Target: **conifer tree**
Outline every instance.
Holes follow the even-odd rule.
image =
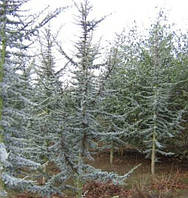
[[[150,51],[144,50],[143,59],[144,56],[148,57],[148,67],[146,64],[144,71],[148,74],[146,85],[145,83],[140,87],[143,92],[139,94],[141,102],[143,101],[142,105],[146,105],[145,113],[143,115],[143,119],[140,125],[143,129],[141,133],[146,137],[144,141],[147,147],[146,153],[151,155],[151,172],[153,176],[155,173],[155,163],[157,159],[156,153],[164,155],[170,155],[173,153],[165,151],[165,140],[172,138],[178,131],[181,127],[182,112],[170,107],[174,106],[173,101],[170,101],[170,92],[173,86],[171,79],[171,74],[170,70],[172,70],[174,66],[174,59],[173,55],[174,49],[173,38],[173,34],[167,29],[162,24],[161,18],[163,17],[161,12],[159,18],[153,28],[151,32],[151,36],[147,43],[145,47],[149,47]]]
[[[175,41],[176,45],[178,43],[176,46],[174,65],[175,65],[171,72],[172,73],[171,77],[173,84],[173,86],[170,93],[170,101],[173,101],[173,106],[170,107],[175,110],[184,109],[184,112],[183,112],[181,124],[184,128],[177,133],[174,138],[170,141],[168,143],[168,147],[171,147],[176,157],[178,157],[181,159],[186,159],[188,156],[187,148],[188,138],[188,134],[186,128],[187,128],[188,112],[188,93],[188,77],[187,79],[188,73],[188,39],[187,34],[181,33],[180,31],[176,33]]]
[[[137,137],[133,134],[135,127],[135,114],[138,109],[138,105],[137,101],[132,98],[136,94],[137,90],[136,86],[137,82],[136,73],[132,66],[139,61],[135,55],[139,52],[135,49],[137,45],[136,42],[138,41],[137,36],[136,29],[134,28],[127,34],[123,33],[119,35],[115,38],[113,46],[109,55],[114,63],[113,69],[110,75],[105,84],[105,88],[108,93],[105,97],[103,104],[104,111],[109,114],[113,115],[109,121],[109,117],[106,117],[105,127],[107,131],[115,126],[115,131],[119,131],[122,132],[114,136],[110,136],[109,138],[103,139],[105,143],[104,147],[111,148],[110,153],[110,161],[112,164],[113,158],[113,152],[114,148],[120,149],[122,155],[124,148],[128,147],[136,141],[138,143],[135,139]],[[130,62],[126,60],[132,60]]]
[[[77,24],[81,27],[81,33],[78,41],[75,46],[77,51],[73,57],[68,56],[60,45],[59,49],[62,54],[68,61],[71,65],[72,71],[72,75],[71,86],[69,94],[72,101],[72,113],[67,112],[66,121],[64,127],[66,133],[64,134],[68,143],[72,146],[70,150],[75,155],[73,164],[76,169],[75,176],[77,179],[77,187],[81,185],[82,181],[91,179],[104,181],[111,180],[114,182],[121,183],[130,174],[128,173],[121,177],[113,173],[102,172],[84,163],[84,159],[87,158],[92,159],[90,151],[92,148],[97,149],[97,141],[109,136],[114,135],[115,129],[110,130],[106,133],[103,126],[98,118],[105,116],[113,120],[113,114],[108,114],[102,106],[104,95],[104,87],[105,81],[109,76],[114,64],[112,59],[103,64],[98,64],[98,59],[100,54],[98,45],[94,45],[92,39],[93,34],[99,23],[103,21],[104,17],[98,20],[91,19],[90,14],[92,10],[92,6],[90,6],[89,1],[85,0],[79,5],[75,5],[79,13]],[[96,72],[98,68],[99,72],[102,67],[105,68],[105,72],[99,78]]]
[[[87,62],[92,67],[92,59],[88,62],[86,55],[89,57],[87,53],[93,52],[92,49],[88,48],[89,43],[87,43],[88,35],[85,36],[86,42],[81,42],[82,44],[76,49],[80,50],[79,55],[75,57],[82,60],[79,62],[75,62],[65,54],[62,48],[55,39],[55,37],[51,34],[51,30],[47,28],[44,34],[45,38],[41,40],[41,63],[36,65],[36,72],[37,76],[35,86],[35,100],[38,104],[35,109],[36,118],[32,122],[31,128],[35,137],[40,136],[33,142],[37,145],[38,144],[42,145],[37,158],[39,163],[46,163],[45,169],[43,169],[43,178],[41,194],[44,196],[51,196],[54,194],[60,194],[67,189],[78,190],[78,196],[81,196],[80,186],[82,181],[90,179],[102,179],[106,182],[108,178],[116,180],[119,178],[120,182],[128,176],[128,174],[123,177],[119,177],[115,174],[109,174],[96,169],[84,163],[83,159],[86,154],[87,158],[90,154],[86,142],[91,141],[93,137],[97,137],[97,134],[90,134],[91,137],[85,137],[88,135],[86,128],[89,128],[83,123],[87,122],[87,115],[83,114],[88,112],[88,106],[84,106],[90,101],[85,101],[85,96],[88,98],[88,94],[95,94],[90,90],[95,90],[89,79],[91,74],[90,75]],[[74,86],[64,89],[60,78],[63,79],[61,73],[64,68],[59,67],[55,60],[53,53],[55,43],[59,45],[59,50],[67,59],[69,63],[74,63],[74,66],[80,66],[73,73],[75,76],[73,84]],[[54,166],[58,171],[54,173],[50,172],[48,164]],[[80,102],[82,101],[85,110],[80,112]],[[76,185],[69,185],[70,180],[76,181]],[[90,113],[89,116],[94,120],[95,114]],[[96,103],[93,96],[91,103],[92,105]],[[81,132],[82,127],[84,127],[84,133],[80,134],[77,132]],[[60,70],[55,72],[55,65]],[[92,111],[93,106],[89,106],[89,110]],[[86,62],[84,63],[83,54]],[[93,130],[97,131],[94,127]],[[78,70],[84,68],[84,70]]]
[[[56,193],[61,194],[64,189],[70,188],[66,181],[71,177],[73,169],[70,158],[75,158],[72,154],[67,148],[64,132],[64,121],[66,116],[66,112],[65,110],[66,106],[65,101],[66,91],[63,87],[63,83],[61,82],[60,77],[63,78],[62,73],[64,69],[60,67],[57,64],[53,55],[54,50],[56,41],[54,35],[52,34],[50,26],[47,27],[40,36],[40,39],[39,39],[41,51],[39,58],[40,59],[36,59],[35,68],[36,77],[34,85],[35,90],[35,94],[33,99],[37,104],[34,112],[33,112],[36,118],[32,120],[31,124],[31,128],[33,132],[33,137],[38,137],[33,142],[34,145],[40,145],[40,149],[35,156],[37,161],[43,164],[43,169],[39,175],[41,177],[42,175],[42,185],[44,190],[40,192],[41,195],[46,196],[51,196]],[[49,173],[49,165],[54,166],[54,168],[58,169],[58,173]],[[55,71],[56,67],[61,69]]]
[[[1,179],[7,188],[14,188],[23,191],[26,189],[35,192],[41,189],[34,185],[32,174],[25,177],[25,170],[28,169],[35,170],[41,165],[31,160],[31,154],[32,148],[29,147],[29,130],[26,129],[29,121],[32,116],[30,112],[34,104],[26,97],[33,92],[31,92],[31,87],[26,81],[28,77],[24,76],[26,72],[28,56],[27,55],[27,50],[31,42],[32,36],[37,32],[36,30],[46,24],[49,20],[57,15],[60,10],[56,10],[54,14],[50,14],[48,15],[38,23],[34,22],[36,21],[34,16],[25,17],[22,12],[22,7],[28,0],[0,0],[0,25],[1,43],[0,68],[1,84],[1,118],[0,122],[1,128],[1,154],[0,158],[1,164]],[[5,189],[3,183],[1,186],[1,190]]]
[[[30,92],[35,89],[28,83],[27,58],[28,43],[38,28],[45,25],[48,21],[59,13],[59,9],[53,14],[46,17],[38,24],[32,23],[34,17],[29,21],[25,21],[20,13],[21,6],[28,1],[20,0],[1,0],[2,13],[1,22],[2,47],[1,54],[1,74],[3,77],[1,80],[2,102],[1,136],[2,134],[1,155],[1,161],[3,168],[1,178],[8,188],[14,188],[22,191],[26,190],[50,197],[54,194],[60,194],[67,189],[74,189],[73,186],[68,185],[67,181],[71,178],[77,178],[78,182],[90,179],[99,179],[105,181],[110,179],[119,183],[123,182],[129,175],[128,173],[121,177],[113,173],[102,172],[84,163],[84,156],[90,157],[89,149],[101,135],[102,128],[95,117],[100,113],[95,107],[99,100],[101,88],[94,71],[102,65],[94,63],[98,54],[96,46],[92,46],[91,40],[93,31],[96,27],[103,19],[98,20],[87,20],[91,9],[87,0],[79,6],[77,6],[81,17],[79,21],[83,31],[80,40],[76,46],[78,52],[74,60],[68,57],[60,47],[62,53],[75,68],[73,74],[72,89],[62,95],[62,86],[58,78],[59,72],[54,72],[53,67],[53,57],[50,51],[52,49],[51,40],[48,40],[47,50],[43,54],[43,67],[37,71],[40,77],[38,85],[35,85],[36,90],[34,100],[32,100],[33,93]],[[42,170],[45,178],[42,185],[38,186],[33,182],[36,178],[35,171],[28,175],[26,170],[40,170],[40,163],[50,162],[57,168],[58,172],[56,174]],[[71,98],[71,105],[67,101]],[[40,156],[42,151],[45,156]],[[40,94],[43,96],[39,99]]]
[[[183,110],[172,108],[175,104],[174,101],[170,100],[170,93],[174,85],[172,79],[172,72],[175,66],[175,59],[174,55],[176,51],[174,41],[174,35],[164,22],[163,14],[160,12],[156,23],[151,26],[149,38],[143,37],[137,40],[134,45],[126,45],[128,44],[122,45],[120,54],[123,59],[123,53],[125,53],[124,60],[121,65],[125,72],[124,76],[127,81],[124,86],[126,91],[125,96],[126,100],[125,109],[135,110],[127,117],[129,124],[133,125],[131,138],[132,137],[138,141],[135,145],[139,143],[144,151],[151,160],[151,171],[153,176],[155,172],[155,163],[157,160],[157,154],[166,155],[171,155],[172,153],[165,150],[165,143],[177,133],[182,128],[180,124]],[[127,56],[127,48],[128,50],[128,54],[132,56]]]

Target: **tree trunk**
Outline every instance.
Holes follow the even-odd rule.
[[[155,151],[156,153],[155,148],[155,142],[156,138],[155,135],[155,131],[153,134],[152,145],[152,149],[151,162],[151,173],[153,177],[155,174]]]
[[[154,106],[153,120],[154,120],[153,132],[152,139],[152,147],[151,162],[151,173],[153,177],[155,174],[155,166],[156,150],[156,136],[157,132],[156,134],[157,130],[156,132],[157,128],[157,119],[156,108],[158,107]],[[157,91],[155,86],[154,89],[155,95],[154,100],[157,101]]]
[[[83,185],[81,179],[80,180],[80,176],[81,175],[77,174],[76,182],[76,186],[78,190],[76,197],[77,198],[82,198],[82,191]],[[82,155],[80,151],[79,156],[79,160],[78,158],[79,162],[78,160],[78,165],[79,167],[82,160]]]
[[[110,151],[110,165],[114,164],[113,163],[114,153],[114,147],[113,143],[112,143]]]

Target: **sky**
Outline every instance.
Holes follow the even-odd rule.
[[[168,11],[168,15],[171,20],[180,25],[178,26],[184,27],[184,25],[188,26],[188,0],[90,0],[90,1],[94,8],[96,16],[101,16],[106,15],[112,13],[111,17],[105,22],[110,24],[108,24],[113,30],[115,26],[120,28],[128,24],[132,21],[135,20],[140,23],[147,23],[149,19],[155,17],[156,13],[155,7],[164,8]],[[30,0],[29,7],[37,11],[49,5],[52,9],[61,6],[72,5],[72,0]],[[81,0],[73,0],[78,4]],[[68,14],[70,16],[72,11],[70,10]]]
[[[188,0],[90,0],[90,2],[93,7],[93,15],[96,19],[106,15],[110,15],[101,23],[96,32],[96,39],[102,38],[101,42],[105,47],[105,42],[107,43],[115,38],[115,33],[121,33],[123,29],[130,29],[135,21],[140,30],[143,31],[154,21],[160,8],[163,8],[168,17],[169,22],[175,24],[177,29],[181,28],[183,32],[188,32]],[[55,33],[62,25],[62,30],[60,35],[58,37],[58,42],[60,41],[68,54],[74,54],[73,47],[73,43],[77,42],[78,36],[78,30],[75,24],[75,18],[76,10],[72,8],[67,9],[61,14],[53,21],[52,20],[51,24]],[[31,0],[26,4],[26,8],[31,9],[35,13],[40,11],[48,6],[50,10],[52,10],[58,7],[70,6],[74,4],[72,0]],[[81,0],[73,0],[77,3],[81,2]],[[61,58],[58,59],[61,61]]]
[[[180,28],[184,31],[188,31],[188,0],[90,0],[90,2],[93,6],[93,13],[96,18],[99,18],[105,15],[111,15],[106,18],[98,29],[97,33],[104,41],[109,40],[113,38],[115,33],[120,33],[125,27],[125,29],[130,27],[134,20],[141,30],[147,28],[152,22],[155,18],[160,8],[164,8],[167,15],[170,23],[175,23],[177,28]],[[75,16],[75,9],[69,8],[58,17],[53,23],[54,27],[58,29],[58,27],[63,26],[63,39],[65,43],[73,41],[75,36],[77,31],[74,24],[75,20],[74,14]],[[73,0],[32,0],[26,5],[30,8],[35,12],[37,12],[48,6],[52,10],[58,7],[69,6],[73,5]],[[82,0],[74,0],[74,2],[78,3]]]

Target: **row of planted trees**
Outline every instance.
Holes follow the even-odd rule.
[[[58,44],[59,51],[66,60],[57,72],[55,69],[55,60],[53,54],[53,46],[55,41],[51,33],[50,28],[46,29],[44,34],[45,38],[41,43],[41,51],[40,58],[33,59],[29,47],[33,40],[39,36],[39,30],[46,25],[49,21],[60,13],[62,9],[55,10],[55,13],[48,15],[38,23],[35,22],[34,16],[24,17],[21,13],[22,5],[28,1],[18,0],[1,0],[1,7],[1,104],[1,151],[0,155],[1,163],[1,197],[7,196],[6,191],[8,189],[20,190],[22,192],[27,191],[50,197],[54,194],[62,195],[62,192],[68,189],[74,191],[78,191],[78,197],[81,196],[81,186],[83,181],[95,179],[99,179],[104,181],[111,180],[118,183],[122,182],[128,177],[129,173],[122,176],[112,173],[103,172],[92,167],[83,162],[85,157],[91,158],[89,149],[102,136],[114,135],[104,133],[100,124],[96,118],[98,114],[105,114],[97,108],[102,98],[100,93],[104,86],[104,80],[108,77],[108,72],[104,72],[99,81],[95,72],[96,68],[104,67],[108,64],[110,68],[113,63],[96,64],[95,61],[98,54],[97,46],[92,46],[92,34],[97,25],[104,19],[94,20],[89,20],[89,15],[92,8],[87,1],[76,6],[79,14],[79,23],[81,30],[80,40],[76,45],[77,51],[73,57],[69,57],[63,49],[63,47]],[[60,78],[66,67],[72,68],[72,79],[67,89]],[[55,172],[49,168],[56,168]]]
[[[170,151],[165,150],[165,146],[174,143],[173,138],[178,136],[183,130],[183,115],[186,120],[187,74],[187,37],[181,34],[176,36],[164,23],[160,16],[150,30],[148,37],[142,37],[133,30],[129,34],[121,33],[106,53],[106,57],[101,57],[99,45],[93,44],[92,38],[95,28],[105,19],[94,20],[90,18],[92,8],[87,0],[75,6],[77,8],[79,17],[77,22],[81,30],[79,39],[75,46],[75,53],[71,56],[66,53],[64,49],[52,34],[49,26],[45,26],[48,22],[64,9],[59,9],[52,15],[48,15],[36,25],[33,17],[25,19],[19,13],[22,6],[26,1],[1,0],[1,63],[1,150],[0,154],[1,166],[1,188],[3,197],[7,188],[31,192],[50,197],[54,194],[62,195],[64,191],[69,190],[77,192],[77,197],[81,197],[82,183],[91,180],[112,181],[116,183],[121,183],[128,177],[130,173],[120,176],[114,173],[109,173],[96,169],[84,162],[86,158],[92,159],[91,150],[96,150],[99,142],[106,147],[111,148],[111,163],[113,159],[113,151],[116,146],[130,144],[151,157],[151,164],[152,174],[154,174],[156,157],[157,153],[168,155]],[[39,38],[39,44],[41,51],[39,57],[33,58],[29,49],[32,39]],[[56,47],[63,58],[62,64],[57,65],[53,47]],[[68,69],[71,74],[71,78],[65,87],[64,79]],[[39,29],[44,26],[42,34]]]

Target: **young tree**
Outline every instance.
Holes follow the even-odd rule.
[[[165,146],[165,141],[171,138],[182,128],[180,124],[181,123],[182,111],[177,110],[171,107],[175,105],[174,101],[170,101],[170,94],[173,84],[171,77],[172,73],[171,72],[174,67],[174,50],[173,35],[166,26],[162,24],[161,18],[164,18],[161,12],[159,18],[155,25],[153,27],[150,33],[151,35],[144,48],[143,53],[143,57],[144,59],[146,54],[148,64],[145,63],[144,67],[144,71],[147,75],[144,83],[140,88],[141,92],[139,94],[140,99],[142,107],[147,107],[144,110],[143,119],[140,125],[143,129],[141,133],[145,136],[144,142],[147,147],[146,153],[151,155],[151,172],[153,176],[155,173],[155,163],[157,159],[156,154],[158,153],[164,155],[171,155],[171,152],[166,152],[164,148]],[[147,50],[149,47],[150,51]]]
[[[139,49],[135,50],[137,47],[138,37],[135,27],[134,29],[130,31],[128,35],[123,33],[120,35],[118,35],[114,42],[111,52],[109,56],[113,59],[114,63],[113,69],[110,75],[105,84],[105,88],[108,92],[102,105],[105,110],[104,111],[115,116],[112,116],[109,121],[109,117],[106,117],[106,123],[105,121],[106,128],[105,130],[107,131],[115,126],[116,126],[114,131],[122,132],[115,136],[111,136],[103,140],[107,146],[111,148],[110,153],[110,161],[112,164],[113,156],[113,152],[114,148],[120,149],[128,147],[136,141],[138,144],[135,134],[133,135],[135,128],[136,123],[135,122],[136,118],[135,116],[138,109],[138,102],[133,99],[137,91],[136,85],[138,80],[136,77],[136,73],[134,67],[138,60],[137,54],[139,53]]]
[[[1,0],[2,13],[1,22],[2,27],[1,74],[3,76],[1,86],[2,96],[1,101],[3,101],[2,109],[1,132],[2,137],[1,152],[1,160],[3,167],[3,171],[1,177],[7,187],[34,192],[38,192],[43,196],[51,197],[55,193],[61,194],[64,189],[74,188],[66,183],[71,178],[78,178],[78,180],[99,179],[105,181],[110,179],[120,183],[126,179],[129,175],[128,173],[121,177],[115,174],[100,171],[84,163],[84,156],[90,157],[89,149],[101,135],[102,128],[97,121],[97,115],[101,113],[96,108],[100,100],[100,93],[103,82],[98,82],[95,72],[101,65],[95,63],[98,54],[97,47],[92,45],[92,32],[103,19],[97,21],[88,19],[91,8],[87,0],[79,6],[77,6],[81,17],[79,22],[83,31],[79,41],[76,46],[78,52],[75,57],[76,61],[68,57],[60,47],[62,53],[75,68],[73,74],[72,88],[62,96],[62,86],[58,78],[59,72],[55,72],[53,69],[54,64],[51,52],[52,47],[50,37],[47,37],[47,49],[43,54],[43,66],[37,70],[39,83],[35,86],[36,90],[34,100],[32,100],[33,92],[33,86],[27,82],[28,78],[27,66],[26,62],[27,58],[26,51],[31,38],[38,28],[45,25],[48,21],[59,13],[59,9],[54,15],[49,15],[37,25],[32,24],[33,18],[29,21],[23,19],[20,13],[21,7],[27,1],[21,0]],[[29,168],[33,170],[41,168],[40,164],[47,161],[51,162],[59,171],[55,174],[50,172],[44,171],[45,179],[42,186],[38,186],[32,181],[36,178],[35,172],[26,173]],[[41,150],[44,154],[41,160]],[[70,105],[68,99],[72,100]],[[51,33],[47,32],[48,36]],[[39,97],[42,93],[42,98]]]
[[[56,10],[54,14],[49,14],[37,24],[34,16],[24,17],[22,11],[22,7],[28,0],[0,0],[0,20],[1,50],[0,59],[1,93],[0,123],[1,127],[1,153],[0,157],[1,165],[1,179],[7,188],[15,188],[23,191],[26,189],[34,192],[40,190],[33,182],[32,174],[26,178],[24,178],[26,169],[36,169],[40,167],[40,164],[32,161],[30,157],[32,148],[29,148],[29,130],[27,130],[27,125],[29,120],[32,116],[30,113],[29,108],[31,110],[34,104],[26,97],[31,93],[31,87],[27,84],[25,76],[26,72],[28,56],[27,55],[27,50],[31,42],[31,38],[37,31],[37,29],[45,25],[49,20],[57,15],[60,10]],[[5,189],[3,183],[1,186],[1,190]]]
[[[109,76],[114,64],[112,60],[107,61],[108,63],[108,67],[99,79],[97,72],[103,67],[107,66],[107,63],[101,64],[97,64],[100,57],[99,46],[93,44],[92,38],[93,34],[99,23],[103,21],[104,17],[98,20],[91,19],[90,15],[92,8],[87,0],[83,1],[85,2],[75,6],[79,12],[79,16],[77,24],[81,27],[81,32],[79,40],[75,45],[77,52],[73,58],[67,55],[60,45],[59,47],[60,51],[67,59],[71,65],[72,71],[71,88],[69,93],[73,104],[72,109],[73,107],[72,113],[67,112],[66,122],[65,122],[64,128],[66,132],[64,135],[71,146],[71,152],[73,152],[75,156],[73,163],[77,170],[75,175],[78,179],[78,187],[82,181],[90,179],[98,179],[103,181],[112,180],[120,183],[126,178],[128,174],[120,177],[113,173],[109,174],[95,169],[87,164],[84,163],[84,159],[87,158],[92,159],[90,152],[91,148],[96,148],[96,143],[103,137],[114,135],[116,129],[113,129],[107,133],[105,133],[104,128],[99,118],[104,116],[113,118],[113,114],[108,114],[101,105],[104,98],[104,87],[105,81]]]
[[[164,22],[163,15],[160,13],[157,21],[150,30],[149,38],[141,37],[139,39],[131,38],[131,42],[127,42],[121,45],[118,53],[122,60],[119,64],[120,66],[115,79],[121,79],[122,74],[124,79],[117,88],[121,87],[121,92],[119,96],[120,100],[124,102],[124,109],[127,110],[126,122],[128,122],[131,129],[130,138],[128,138],[129,142],[135,143],[136,146],[140,145],[149,158],[150,155],[151,161],[151,171],[153,176],[155,172],[155,163],[157,159],[157,154],[170,155],[173,153],[165,151],[165,144],[182,128],[180,124],[182,115],[182,111],[180,109],[172,108],[176,103],[170,99],[171,92],[174,85],[172,72],[176,66],[175,55],[176,50],[174,40],[175,35],[170,30]]]
[[[44,39],[40,39],[41,47],[41,55],[40,57],[41,63],[36,64],[36,72],[37,76],[35,86],[35,95],[34,99],[37,103],[35,114],[37,119],[33,119],[30,127],[33,132],[32,136],[37,137],[33,142],[33,144],[40,145],[41,152],[36,153],[37,161],[46,164],[42,173],[43,179],[40,193],[44,196],[51,196],[56,193],[60,194],[67,189],[78,190],[78,197],[81,197],[81,193],[80,189],[81,181],[98,178],[102,179],[105,181],[110,178],[115,180],[120,179],[119,183],[128,176],[128,174],[122,177],[119,177],[115,174],[110,174],[96,170],[92,167],[84,163],[84,156],[90,157],[89,151],[88,142],[93,143],[92,140],[97,137],[97,131],[94,135],[95,126],[98,127],[94,121],[96,114],[93,110],[96,101],[93,95],[97,95],[95,86],[93,79],[96,78],[94,74],[90,73],[90,69],[94,71],[93,60],[87,58],[90,58],[90,53],[94,54],[93,48],[90,48],[90,39],[88,33],[87,33],[89,25],[85,28],[86,18],[83,22],[84,29],[85,31],[82,40],[77,48],[79,52],[76,57],[81,62],[75,62],[65,54],[62,48],[55,39],[55,37],[51,34],[51,30],[47,28],[44,33]],[[54,45],[55,43],[59,45],[60,52],[68,59],[68,63],[73,63],[76,68],[73,72],[74,76],[73,84],[74,86],[64,89],[60,79],[63,79],[62,72],[64,68],[60,68],[55,61],[55,57],[53,55]],[[81,4],[83,10],[80,10],[84,16],[88,14],[88,5],[86,1],[86,4]],[[50,165],[58,170],[54,173],[50,171]],[[69,184],[70,180],[76,181],[76,187]],[[61,70],[55,72],[55,66]],[[96,125],[90,125],[92,121]],[[93,67],[89,69],[88,67]]]
[[[173,140],[169,142],[169,147],[171,147],[176,156],[180,158],[181,159],[186,159],[188,156],[187,148],[188,142],[187,124],[188,116],[188,105],[187,101],[188,97],[188,77],[187,79],[188,73],[188,66],[187,68],[188,60],[188,39],[187,35],[180,32],[177,32],[175,43],[176,43],[175,59],[174,68],[171,72],[172,72],[172,79],[173,85],[172,89],[170,93],[170,101],[173,101],[173,106],[170,108],[179,110],[180,109],[184,109],[182,122],[183,129],[178,132]]]
[[[63,86],[63,82],[59,79],[63,77],[62,73],[66,67],[58,66],[53,55],[56,41],[54,35],[52,34],[50,26],[40,34],[39,40],[41,51],[39,58],[35,62],[35,71],[36,77],[34,85],[35,90],[35,94],[33,98],[37,105],[33,113],[35,116],[31,123],[30,127],[33,132],[32,135],[37,138],[32,142],[36,146],[40,144],[40,150],[36,154],[34,159],[43,164],[43,171],[38,175],[42,176],[42,181],[41,183],[44,190],[39,193],[44,196],[52,196],[52,194],[62,194],[62,191],[71,187],[67,184],[67,180],[70,179],[72,173],[74,169],[73,165],[71,160],[75,158],[71,151],[70,146],[66,140],[66,132],[64,131],[65,119],[67,115],[66,108],[67,108],[66,103],[66,90]],[[54,173],[49,171],[51,165],[58,170],[58,173]],[[54,70],[59,67],[58,71]]]

